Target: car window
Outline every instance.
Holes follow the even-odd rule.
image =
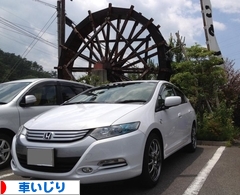
[[[68,100],[78,94],[77,93],[77,92],[74,87],[68,86],[61,86],[61,94],[63,101],[64,102]]]
[[[174,89],[176,93],[176,95],[181,97],[181,102],[182,104],[187,102],[186,96],[179,90],[176,88],[174,88]]]
[[[76,94],[78,94],[86,90],[87,88],[88,87],[75,85],[71,87],[72,89],[75,93]]]
[[[27,95],[33,95],[35,96],[37,100],[34,104],[33,106],[53,105],[55,105],[57,104],[56,87],[55,85],[54,85],[41,85],[34,88],[34,89],[30,91]]]
[[[156,104],[156,106],[155,110],[158,111],[162,109],[163,107],[165,98],[171,96],[175,96],[175,93],[173,87],[169,85],[163,85],[165,86],[161,87],[158,97]]]
[[[20,92],[32,82],[14,82],[12,83],[4,83],[0,84],[0,103],[7,103],[9,102]]]
[[[161,93],[161,97],[164,101],[166,99],[164,98],[171,96],[175,96],[175,94],[173,88],[170,86],[166,86]]]

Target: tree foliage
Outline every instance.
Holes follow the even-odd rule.
[[[29,78],[45,78],[56,77],[56,72],[54,71],[50,72],[44,71],[42,66],[39,65],[35,62],[29,61],[25,58],[21,58],[21,57],[11,53],[6,53],[1,50],[0,51],[0,70],[1,68],[0,74],[0,78],[1,78],[0,82],[4,82],[14,80]]]
[[[173,67],[174,73],[171,79],[171,83],[172,82],[181,87],[181,88],[190,99],[196,110],[196,111],[201,112],[206,109],[211,113],[214,107],[218,106],[219,102],[217,97],[221,94],[219,90],[226,82],[225,73],[223,69],[216,65],[222,60],[215,56],[208,50],[196,44],[190,48],[186,48],[186,53],[189,60],[184,60],[178,63],[173,63]]]
[[[93,74],[91,75],[83,75],[78,78],[77,81],[80,82],[88,84],[95,86],[97,86],[105,83],[99,81],[101,80],[99,76]]]
[[[226,91],[224,91],[229,83],[229,72],[224,69],[225,65],[219,67],[219,64],[223,63],[222,59],[215,56],[214,53],[203,47],[197,44],[186,49],[186,56],[177,62],[175,60],[172,64],[173,70],[173,74],[171,78],[171,82],[180,87],[187,96],[195,109],[197,113],[198,119],[198,129],[199,127],[198,135],[200,139],[217,140],[229,140],[235,132],[234,127],[232,122],[233,118],[233,113],[232,104],[227,101],[226,95]]]
[[[232,107],[233,111],[233,120],[235,125],[239,127],[240,127],[240,85],[240,70],[235,70],[234,67],[235,63],[232,61],[228,59],[226,59],[224,64],[224,68],[226,71],[227,82],[223,87],[222,89],[225,96],[224,98],[228,107]]]

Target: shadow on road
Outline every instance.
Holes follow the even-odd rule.
[[[173,182],[176,178],[181,177],[181,173],[188,167],[200,156],[204,149],[198,147],[195,153],[188,153],[183,149],[177,152],[165,160],[163,165],[161,174],[160,179],[158,185],[151,189],[146,189],[142,187],[137,178],[132,179],[123,181],[92,184],[81,184],[81,195],[135,195],[139,195],[162,194]],[[194,177],[196,176],[191,176]]]

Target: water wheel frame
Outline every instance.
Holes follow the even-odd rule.
[[[88,11],[89,15],[76,26],[71,20],[66,22],[73,29],[64,45],[62,45],[61,53],[58,66],[58,78],[70,80],[76,80],[72,73],[77,72],[85,72],[91,75],[94,70],[102,70],[106,72],[107,80],[111,82],[127,80],[132,80],[131,74],[135,74],[135,79],[145,79],[150,74],[155,74],[159,80],[169,80],[171,75],[171,64],[167,54],[169,48],[159,30],[160,26],[154,26],[152,18],[149,20],[140,13],[135,11],[133,6],[126,8],[113,7],[110,3],[108,8],[92,13]],[[75,62],[79,58],[87,63],[83,66],[74,66]],[[155,68],[149,65],[149,60],[152,59],[156,60],[157,67]]]

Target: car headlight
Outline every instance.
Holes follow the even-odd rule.
[[[26,135],[27,131],[27,129],[22,125],[21,127],[20,125],[18,132],[17,131],[17,136],[24,135]]]
[[[134,131],[137,130],[140,124],[140,122],[131,122],[133,123],[128,123],[116,125],[114,125],[106,127],[101,127],[94,129],[90,135],[94,138],[98,140],[107,138],[121,135],[129,133]]]

